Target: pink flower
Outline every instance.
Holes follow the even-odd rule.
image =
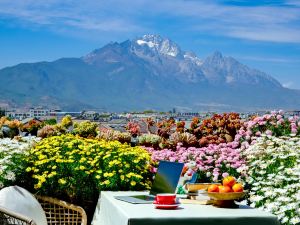
[[[297,129],[297,127],[296,123],[291,123],[291,129]]]
[[[296,134],[297,133],[297,129],[293,129],[292,127],[291,132],[291,133]]]
[[[265,114],[263,118],[267,120],[271,119],[271,116],[273,115],[268,114],[266,116]]]
[[[284,123],[284,119],[281,119],[277,121],[277,125],[280,125]]]
[[[241,129],[239,130],[239,134],[243,136],[245,134],[245,130]]]
[[[152,173],[156,173],[157,172],[157,168],[153,167],[151,167],[150,172]]]
[[[222,177],[224,178],[230,175],[226,172],[222,174]]]
[[[253,145],[257,143],[256,139],[255,141],[254,139],[251,143],[251,145]]]
[[[266,121],[262,121],[258,122],[259,126],[260,124],[261,126],[266,124]]]
[[[246,132],[246,136],[247,135],[251,136],[252,135],[252,131],[251,130],[247,130]]]
[[[239,142],[234,142],[232,143],[225,143],[217,145],[212,144],[207,147],[198,148],[192,147],[188,148],[182,147],[178,148],[174,151],[169,149],[157,150],[150,148],[144,147],[151,155],[152,160],[155,161],[165,160],[170,161],[178,161],[186,163],[196,162],[195,172],[197,172],[204,175],[209,174],[209,180],[212,181],[215,179],[219,179],[220,175],[226,173],[234,171],[239,174],[241,173],[236,171],[241,167],[245,167],[246,163],[241,154],[241,150],[236,148],[239,144]],[[244,145],[248,146],[247,141]]]
[[[272,131],[271,130],[267,130],[265,133],[267,134],[265,135],[272,136]]]
[[[235,141],[239,141],[242,137],[242,135],[238,134],[236,134],[235,139]]]

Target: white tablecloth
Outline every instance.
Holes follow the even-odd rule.
[[[203,205],[181,204],[179,209],[173,210],[163,210],[155,209],[152,204],[133,204],[117,200],[113,197],[123,195],[127,196],[139,194],[147,194],[147,192],[102,192],[98,202],[92,223],[92,225],[178,225],[201,225],[199,224],[208,225],[246,225],[250,224],[257,225],[279,225],[277,218],[272,214],[256,209],[251,208],[247,206],[241,206],[237,209],[219,208],[209,205]]]

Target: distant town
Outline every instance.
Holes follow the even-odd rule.
[[[25,123],[30,120],[37,119],[43,121],[45,120],[54,119],[59,123],[63,117],[67,115],[71,116],[73,121],[92,121],[101,124],[101,127],[109,128],[121,131],[125,131],[126,124],[130,121],[142,121],[147,118],[151,118],[155,121],[159,121],[163,119],[169,118],[173,118],[177,121],[184,121],[187,128],[190,124],[192,118],[197,117],[203,119],[210,117],[217,112],[177,112],[175,108],[167,112],[158,112],[150,110],[139,112],[125,112],[121,113],[109,112],[104,112],[87,110],[79,111],[64,111],[56,109],[49,109],[41,107],[35,107],[37,108],[23,109],[2,109],[2,115],[8,117],[12,119],[17,119]],[[258,115],[263,115],[268,111],[257,111],[255,112],[244,112],[240,113],[241,119],[246,119],[251,116]],[[289,116],[300,115],[300,110],[293,110],[291,111],[286,111],[284,116]]]

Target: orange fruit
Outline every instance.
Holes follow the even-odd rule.
[[[227,186],[232,187],[236,182],[235,178],[232,176],[228,176],[224,178],[223,181],[223,186]]]
[[[219,192],[219,188],[218,185],[214,184],[210,185],[208,188],[208,192]]]
[[[243,185],[239,183],[237,183],[232,186],[232,190],[235,192],[243,192],[244,188],[243,190]]]
[[[232,192],[232,189],[228,186],[221,186],[223,185],[219,186],[219,193],[227,193]]]

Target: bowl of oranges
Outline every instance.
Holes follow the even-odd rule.
[[[242,184],[241,183],[237,183],[235,178],[231,176],[228,176],[223,179],[222,184],[223,185],[218,185],[214,184],[210,185],[207,190],[207,194],[210,198],[214,200],[213,202],[215,206],[224,207],[235,208],[239,206],[234,203],[234,200],[237,200],[245,196],[246,193]]]

